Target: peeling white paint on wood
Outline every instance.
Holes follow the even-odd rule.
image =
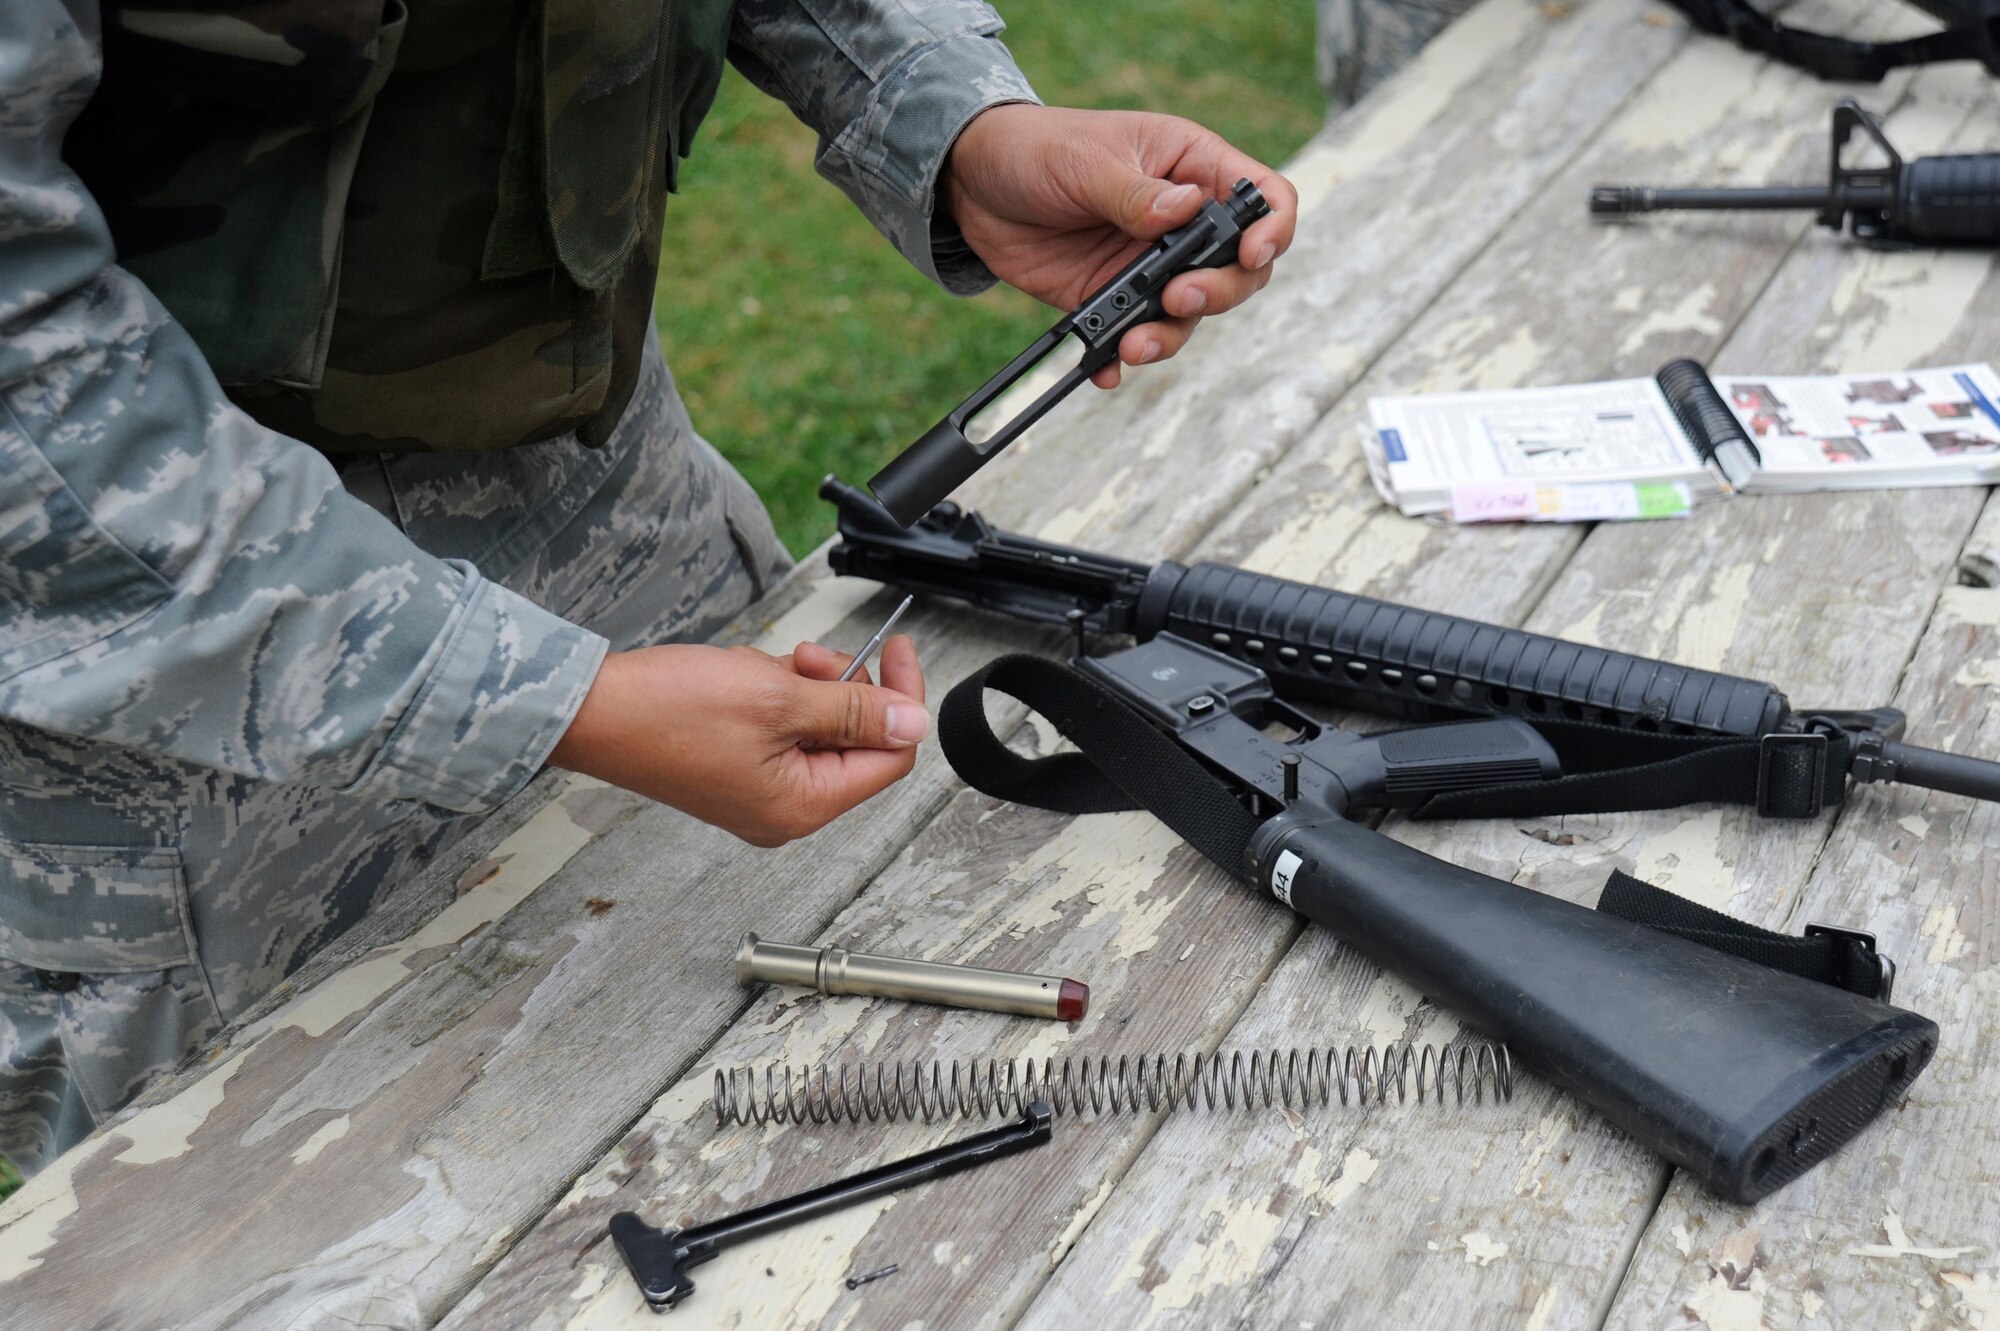
[[[591,777],[571,776],[564,791],[500,846],[493,856],[498,870],[474,885],[424,927],[398,943],[349,967],[287,1005],[269,1022],[272,1029],[295,1028],[315,1039],[364,1009],[409,976],[412,961],[430,949],[450,946],[505,915],[555,874],[595,833],[572,815],[569,801],[580,794],[608,788]]]
[[[1468,1262],[1482,1268],[1505,1256],[1510,1246],[1478,1230],[1462,1235],[1459,1241]]]
[[[1470,82],[1490,68],[1492,51],[1515,45],[1533,24],[1555,21],[1530,0],[1502,0],[1477,6],[1426,46],[1413,62],[1333,126],[1333,132],[1300,151],[1286,171],[1299,191],[1302,209],[1320,204],[1338,184],[1381,164],[1393,162],[1463,93]]]
[[[1886,1242],[1853,1245],[1846,1250],[1850,1256],[1881,1258],[1896,1258],[1913,1256],[1934,1260],[1947,1260],[1982,1250],[1983,1245],[1929,1246],[1916,1244],[1911,1241],[1900,1216],[1891,1208],[1882,1217],[1881,1226]]]
[[[854,643],[837,642],[836,630],[876,598],[890,595],[878,584],[865,579],[828,577],[817,584],[812,593],[765,627],[755,642],[760,649],[778,655],[793,651],[801,642],[814,642],[839,650],[854,651],[868,638],[866,633]],[[810,558],[823,565],[825,556],[817,550]]]
[[[0,1285],[4,1285],[42,1265],[42,1254],[54,1245],[60,1226],[79,1210],[74,1185],[74,1171],[108,1144],[102,1137],[65,1154],[8,1198],[5,1210],[0,1212]]]
[[[1938,1279],[1952,1291],[1956,1299],[1955,1310],[1973,1331],[2000,1331],[2000,1279],[1992,1272],[1969,1273],[1955,1270],[1942,1272]]]
[[[351,1115],[343,1114],[330,1120],[310,1136],[291,1156],[294,1165],[303,1165],[313,1160],[328,1146],[346,1135],[352,1123]]]
[[[1990,863],[2000,836],[1992,807],[1896,787],[1867,787],[1849,802],[1803,889],[1780,901],[1748,896],[1764,922],[1792,929],[1814,919],[1854,923],[1877,934],[1883,952],[1902,961],[1896,1001],[1941,1022],[1938,1057],[1896,1108],[1839,1155],[1749,1212],[1761,1231],[1762,1261],[1742,1290],[1721,1291],[1705,1265],[1689,1262],[1658,1234],[1706,1244],[1746,1212],[1718,1204],[1682,1179],[1674,1180],[1617,1295],[1607,1326],[1633,1331],[1665,1324],[1687,1307],[1743,1311],[1760,1297],[1767,1325],[1937,1325],[1931,1310],[1949,1305],[1955,1287],[1938,1266],[1991,1260],[1987,1236],[2000,1231],[2000,1199],[1988,1187],[1964,1186],[1967,1152],[1987,1149],[2000,1133],[1991,1091],[1971,1089],[1996,1065],[1989,1014],[2000,987],[1992,923],[2000,914]],[[1932,277],[1884,284],[1851,276],[1858,271],[1880,276],[1872,257],[1816,246],[1796,254],[1740,328],[1727,363],[1746,368],[1790,349],[1809,358],[1797,370],[1861,366],[1865,358],[1886,356],[1895,365],[1988,356],[2000,335],[2000,264],[1956,275],[1965,296],[1940,297]],[[1933,604],[1895,612],[1924,631],[1890,701],[1911,713],[1911,739],[1967,753],[2000,753],[2000,729],[1978,661],[2000,658],[2000,618],[1992,590],[1945,585]],[[1842,499],[1826,507],[1862,520],[1839,524],[1839,541],[1870,541],[1879,559],[1906,560],[1917,523],[1954,531],[1976,493],[1934,491]],[[1935,135],[1940,104],[1952,106],[1960,151],[1986,144],[2000,100],[1989,79],[1969,101],[1934,95],[1964,85],[1926,75],[1919,94],[1890,124],[1892,136],[1912,126],[1912,153],[1953,150]],[[2000,512],[1990,500],[1964,548],[1989,549],[2000,532]],[[1854,601],[1873,614],[1907,587],[1872,582]],[[1950,568],[1955,561],[1926,555],[1910,566],[1909,583]],[[1913,252],[1909,272],[1932,273],[1938,256]],[[1807,660],[1839,649],[1818,636]],[[1912,1215],[1925,1218],[1918,1237],[1906,1232]]]
[[[185,1154],[191,1147],[190,1138],[222,1101],[228,1081],[240,1066],[244,1056],[240,1054],[221,1065],[183,1095],[121,1124],[119,1132],[130,1144],[113,1159],[115,1163],[138,1165],[154,1164]]]
[[[1852,311],[1852,321],[1843,330],[1844,347],[1839,371],[1860,372],[1934,364],[1942,340],[1959,325],[1990,274],[1990,259],[1975,250],[1943,252],[1877,252],[1854,264],[1833,298],[1834,312]]]

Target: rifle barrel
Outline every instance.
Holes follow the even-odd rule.
[[[1889,740],[1883,746],[1883,758],[1892,768],[1894,775],[1888,778],[1894,782],[1989,801],[2000,801],[2000,762],[1970,756],[1954,754]]]
[[[1812,210],[1825,208],[1830,194],[1825,186],[1746,188],[1658,188],[1625,186],[1598,186],[1590,195],[1590,212],[1603,216],[1675,210]]]

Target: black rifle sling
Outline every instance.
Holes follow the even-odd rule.
[[[954,771],[973,788],[992,797],[1069,815],[1146,809],[1234,878],[1245,878],[1247,845],[1261,821],[1246,810],[1231,789],[1195,757],[1099,681],[1046,658],[1018,653],[999,658],[961,681],[947,696],[939,712],[939,742]],[[1796,938],[1752,926],[1616,871],[1597,904],[1598,910],[1791,973],[1871,997],[1880,996],[1882,970],[1870,946],[1851,934],[1835,932]],[[985,713],[984,692],[989,688],[1013,697],[1041,715],[1079,750],[1031,758],[1011,750],[994,731]]]
[[[1811,817],[1843,801],[1854,739],[1846,734],[1778,734],[1756,737],[1660,734],[1591,723],[1535,719],[1533,724],[1557,752],[1563,776],[1436,795],[1412,813],[1422,819],[1541,816],[1664,809],[1695,803],[1751,804],[1764,817]]]
[[[1845,989],[1864,997],[1888,999],[1885,969],[1870,937],[1849,931],[1812,928],[1802,937],[1784,934],[1754,926],[1615,870],[1597,901],[1598,910],[1780,970]]]
[[[1742,0],[1670,0],[1700,31],[1731,38],[1741,46],[1832,81],[1878,82],[1897,67],[1964,59],[1977,60],[1994,74],[2000,74],[2000,0],[1968,0],[1963,9],[1974,16],[1969,20],[1917,38],[1891,42],[1871,43],[1789,27]],[[1935,13],[1951,14],[1957,6],[1930,4],[1923,6]]]
[[[1260,823],[1204,765],[1098,681],[1046,658],[1017,653],[997,659],[959,683],[948,695],[939,714],[939,743],[957,774],[975,789],[997,798],[1070,815],[1146,808],[1214,863],[1241,878],[1249,841]],[[1049,721],[1081,751],[1028,758],[1009,749],[994,733],[984,712],[983,693],[988,687],[1016,698]]]

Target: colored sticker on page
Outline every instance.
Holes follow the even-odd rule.
[[[1690,487],[1679,483],[1640,483],[1633,486],[1639,502],[1639,519],[1650,519],[1684,517],[1692,511],[1693,503]]]
[[[1462,485],[1451,489],[1451,516],[1459,523],[1514,521],[1571,522],[1646,520],[1687,516],[1694,506],[1691,488],[1678,482],[1545,485],[1522,481]]]

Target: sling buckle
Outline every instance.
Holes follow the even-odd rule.
[[[1823,809],[1829,736],[1820,731],[1800,733],[1771,733],[1761,737],[1755,806],[1760,816],[1774,818],[1809,818],[1818,816]]]

